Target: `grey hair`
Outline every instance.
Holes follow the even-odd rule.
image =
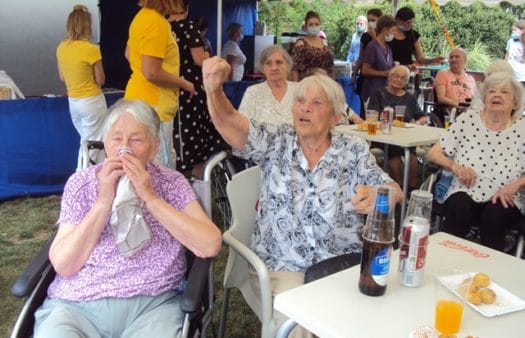
[[[410,78],[410,71],[408,67],[404,65],[399,65],[395,66],[390,70],[388,74],[388,78],[390,78],[390,77],[395,71],[399,69],[403,70],[406,76],[406,80],[405,85],[407,84]]]
[[[357,23],[357,20],[361,20],[365,22],[366,25],[368,22],[367,17],[363,15],[361,15],[357,17],[356,20]]]
[[[489,90],[498,85],[505,85],[507,84],[511,86],[514,93],[514,103],[515,107],[512,112],[514,116],[517,112],[521,112],[523,105],[523,88],[522,84],[515,79],[514,74],[510,74],[507,72],[498,71],[500,72],[495,72],[488,76],[480,86],[479,89],[479,94],[482,99],[483,104],[485,102],[485,98]]]
[[[159,140],[160,120],[156,111],[142,100],[136,100],[120,99],[109,108],[104,127],[104,140],[114,124],[123,114],[128,113],[138,122],[146,126],[154,141]]]
[[[341,86],[335,81],[327,75],[316,74],[306,77],[300,81],[296,89],[295,94],[294,101],[299,97],[304,97],[309,89],[314,88],[318,88],[323,90],[334,110],[334,114],[337,113],[341,113],[345,111],[346,98],[343,90]]]
[[[291,70],[293,64],[293,60],[289,53],[280,45],[270,45],[263,50],[260,55],[259,64],[262,67],[266,61],[273,53],[278,52],[281,54],[288,65],[289,70]]]
[[[514,76],[514,70],[508,61],[500,59],[498,59],[494,61],[485,69],[485,76],[487,77],[493,73],[498,72],[506,72],[510,75]]]

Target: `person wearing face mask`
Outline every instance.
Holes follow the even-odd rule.
[[[398,62],[402,65],[408,65],[413,71],[417,70],[413,66],[414,61],[413,61],[412,56],[414,55],[418,64],[422,65],[437,64],[444,62],[445,58],[441,56],[430,58],[426,57],[423,51],[419,33],[413,29],[413,24],[415,20],[415,13],[410,7],[402,7],[397,12],[395,18],[397,22],[396,28],[394,34],[394,39],[388,43],[392,49],[394,61]]]
[[[333,68],[334,58],[333,53],[329,47],[324,44],[323,39],[318,36],[321,28],[321,22],[319,14],[313,11],[309,11],[306,15],[304,22],[305,31],[307,32],[306,36],[298,39],[292,51],[293,64],[292,71],[292,81],[298,81],[311,74],[317,69],[323,69],[329,76],[334,77],[334,72]]]
[[[513,26],[511,36],[507,42],[506,49],[505,59],[509,62],[513,69],[515,74],[516,79],[520,82],[525,85],[525,72],[524,45],[522,41],[523,33],[525,30],[525,20],[520,19],[516,21]]]
[[[363,86],[361,92],[361,99],[366,103],[374,90],[385,86],[389,72],[394,66],[391,47],[386,43],[392,40],[396,24],[395,19],[389,15],[383,15],[378,21],[377,25],[376,36],[374,40],[368,44],[365,50],[362,67],[362,76],[364,76]]]
[[[346,60],[348,62],[352,62],[352,66],[356,63],[359,56],[360,47],[361,43],[361,38],[367,29],[367,18],[364,16],[359,16],[356,20],[356,30],[353,34],[350,43],[348,53]]]
[[[229,40],[223,45],[222,52],[222,56],[230,65],[232,70],[230,76],[230,81],[241,81],[243,77],[244,73],[244,65],[246,61],[246,56],[242,51],[239,46],[240,43],[244,37],[242,24],[236,23],[231,23],[227,29]]]

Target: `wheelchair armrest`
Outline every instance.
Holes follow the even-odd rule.
[[[31,261],[27,266],[22,273],[17,279],[11,288],[11,295],[22,298],[27,296],[31,293],[42,276],[42,275],[46,268],[50,265],[49,255],[49,249],[51,245],[53,238],[44,245],[38,253]]]
[[[195,257],[189,274],[187,280],[187,285],[184,291],[181,303],[181,310],[186,313],[192,313],[198,310],[202,303],[202,296],[207,284],[208,280],[209,269],[211,262],[211,258],[203,258]]]

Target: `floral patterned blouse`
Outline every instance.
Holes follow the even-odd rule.
[[[314,263],[338,255],[361,250],[360,234],[363,226],[363,216],[357,213],[350,202],[355,193],[355,188],[358,184],[369,185],[383,184],[391,181],[388,175],[382,171],[369,151],[367,143],[359,138],[332,132],[330,146],[311,172],[307,160],[300,147],[297,135],[292,126],[285,124],[279,126],[260,122],[251,119],[248,139],[244,149],[235,153],[239,156],[251,160],[261,166],[261,190],[259,198],[259,208],[251,243],[251,247],[264,262],[270,271],[303,271]]]
[[[299,80],[311,74],[311,72],[317,68],[320,68],[326,71],[329,76],[331,76],[334,65],[334,56],[332,50],[327,46],[320,48],[311,45],[304,39],[298,39],[303,41],[303,45],[294,47],[292,52],[293,62],[292,71],[297,71],[299,74]]]

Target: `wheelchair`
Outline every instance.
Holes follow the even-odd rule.
[[[201,258],[194,256],[190,250],[186,250],[187,267],[186,276],[186,285],[181,302],[181,310],[185,314],[181,337],[206,337],[208,329],[212,323],[213,311],[213,275],[212,258]],[[50,239],[30,262],[11,288],[11,295],[20,298],[24,298],[24,304],[17,318],[10,336],[12,338],[32,337],[34,324],[34,313],[46,298],[48,287],[53,280],[56,274],[50,262],[48,254],[52,239]],[[82,166],[86,167],[93,164],[88,156],[92,149],[103,149],[103,143],[98,141],[87,141],[82,146]],[[211,208],[203,206],[206,211]]]

